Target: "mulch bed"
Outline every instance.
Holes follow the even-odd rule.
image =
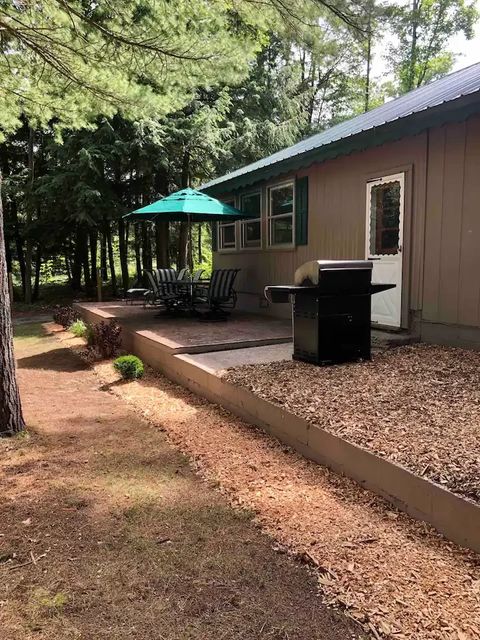
[[[427,345],[413,345],[394,349],[375,356],[371,362],[325,367],[318,367],[295,361],[276,362],[260,365],[247,365],[229,370],[224,376],[228,381],[245,387],[257,395],[326,430],[432,480],[472,501],[480,502],[480,352]]]

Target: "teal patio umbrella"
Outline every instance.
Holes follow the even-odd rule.
[[[161,199],[125,215],[124,217],[132,222],[151,221],[176,222],[188,222],[188,238],[190,262],[191,264],[191,222],[228,222],[241,219],[258,217],[258,214],[250,214],[243,212],[228,204],[211,197],[204,193],[191,188],[185,188]]]
[[[128,214],[124,217],[132,221],[139,221],[192,222],[211,222],[215,221],[226,222],[240,219],[257,217],[259,214],[251,215],[246,213],[195,189],[185,188]]]

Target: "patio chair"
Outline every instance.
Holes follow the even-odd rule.
[[[240,269],[219,269],[213,270],[208,288],[204,297],[201,293],[194,299],[195,305],[205,306],[207,310],[200,319],[204,321],[219,321],[226,320],[230,313],[229,309],[233,309],[236,305],[237,297],[236,293],[233,287],[235,280]]]
[[[157,280],[151,271],[145,271],[144,274],[147,281],[149,287],[144,294],[144,306],[155,305],[160,302],[160,291]]]
[[[178,273],[176,280],[182,280],[186,279],[188,272],[188,268],[182,268]]]
[[[138,280],[133,283],[132,287],[131,287],[124,291],[123,299],[126,305],[133,305],[136,301],[144,304],[145,296],[151,290],[145,286],[146,283],[141,280]]]
[[[157,279],[158,285],[163,285],[170,282],[177,280],[177,273],[175,269],[171,268],[162,268],[160,269],[156,269],[155,274]]]
[[[203,273],[204,273],[204,269],[199,269],[195,271],[192,277],[192,281],[195,282],[199,282]]]
[[[164,305],[167,311],[170,312],[179,308],[182,304],[184,297],[179,288],[171,283],[172,283],[179,279],[177,276],[177,272],[173,269],[170,268],[156,269],[159,293],[159,298]],[[178,275],[180,276],[181,272]]]

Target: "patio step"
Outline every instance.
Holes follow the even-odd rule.
[[[413,344],[419,341],[419,337],[412,334],[406,331],[396,331],[396,332],[377,329],[372,329],[371,334],[371,340],[372,350],[379,351],[383,351],[391,348]]]

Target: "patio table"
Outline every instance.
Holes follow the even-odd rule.
[[[162,283],[161,287],[168,291],[173,289],[177,289],[179,301],[181,298],[181,290],[184,289],[185,295],[183,296],[186,303],[183,309],[186,309],[190,311],[194,311],[194,293],[196,287],[207,288],[210,284],[210,280],[201,280],[195,281],[189,278],[187,279],[175,280]]]

